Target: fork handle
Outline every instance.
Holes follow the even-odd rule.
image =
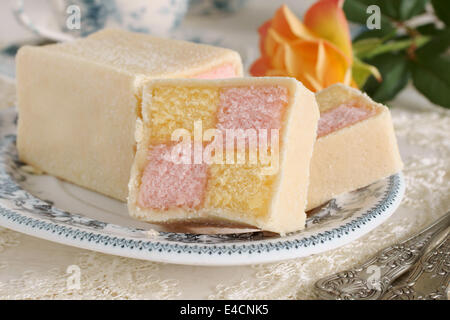
[[[384,300],[447,300],[447,294],[446,292],[449,285],[450,277],[450,237],[448,233],[445,238],[430,251],[420,258],[419,262],[417,262],[411,272],[408,273],[408,277],[389,289],[387,293],[381,298]]]
[[[330,299],[367,300],[378,299],[384,295],[390,287],[392,282],[411,268],[423,254],[430,243],[438,234],[450,226],[450,212],[447,213],[417,234],[398,244],[395,244],[382,250],[373,257],[364,263],[352,269],[346,270],[322,279],[316,282],[315,287],[316,292],[322,299]]]

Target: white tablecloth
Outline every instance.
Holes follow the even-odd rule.
[[[400,208],[387,222],[360,239],[338,249],[314,256],[269,264],[240,267],[196,267],[161,264],[107,255],[66,246],[28,236],[0,227],[0,299],[15,298],[79,298],[132,299],[136,298],[177,299],[181,298],[194,299],[222,298],[229,299],[296,299],[313,298],[312,285],[318,278],[350,267],[366,259],[377,251],[412,234],[450,209],[450,111],[432,105],[412,88],[407,88],[391,103],[393,119],[405,167],[404,172],[407,185],[406,194]],[[279,4],[267,1],[257,1],[252,1],[247,8],[235,16],[210,18],[188,18],[184,23],[184,29],[215,31],[211,36],[220,35],[218,41],[240,51],[247,64],[257,56],[257,35],[255,30],[260,23],[268,19]],[[67,280],[69,275],[66,271],[69,265],[79,265],[81,272],[80,290],[67,288]],[[10,105],[14,100],[14,87],[0,79],[0,107]],[[296,11],[308,6],[311,1],[302,2]],[[299,1],[291,1],[295,10]]]

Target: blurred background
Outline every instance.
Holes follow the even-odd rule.
[[[271,18],[276,9],[284,2],[297,14],[301,16],[314,1],[306,0],[263,1],[257,0],[146,0],[148,6],[146,10],[146,16],[141,16],[142,20],[150,21],[151,30],[144,30],[145,21],[140,24],[135,21],[127,21],[123,16],[118,18],[123,25],[118,26],[138,31],[148,31],[153,34],[178,38],[230,47],[239,51],[242,55],[247,66],[258,57],[257,46],[258,40],[257,28],[265,21]],[[0,2],[0,53],[3,57],[0,61],[0,74],[10,77],[14,76],[13,64],[8,60],[14,53],[17,47],[23,44],[45,42],[45,37],[31,31],[29,26],[25,27],[23,22],[19,22],[18,13],[21,9],[26,16],[25,22],[32,23],[35,28],[43,29],[47,32],[52,32],[58,37],[60,33],[73,33],[66,30],[62,32],[59,25],[61,17],[70,15],[62,11],[57,12],[61,7],[66,8],[71,2],[83,7],[86,3],[96,6],[97,12],[96,26],[100,26],[102,22],[98,11],[102,0],[73,0],[62,6],[63,0],[34,0],[30,1],[4,0]],[[130,4],[140,5],[143,1],[136,0],[125,0]],[[89,22],[83,17],[81,30],[85,29]],[[135,18],[140,16],[137,6],[132,13]],[[120,5],[120,1],[106,0],[107,3],[115,3]],[[124,7],[118,9],[124,14]],[[117,26],[106,22],[107,26]]]
[[[257,31],[262,24],[272,18],[281,4],[286,4],[298,19],[303,20],[304,15],[317,0],[273,0],[269,1],[255,0],[2,0],[0,4],[0,78],[9,80],[0,82],[0,92],[15,90],[11,84],[14,78],[14,56],[20,46],[27,44],[37,45],[80,38],[105,27],[114,27],[161,36],[209,44],[233,49],[240,52],[247,75],[261,76],[273,74],[274,61],[249,72],[250,67],[261,55],[259,46],[260,36]],[[359,88],[369,94],[374,100],[388,104],[404,89],[411,85],[432,103],[450,109],[450,97],[447,93],[450,89],[450,0],[398,0],[394,2],[382,0],[326,0],[327,4],[313,13],[318,33],[316,44],[324,40],[338,48],[339,53],[346,53],[349,64],[342,67],[351,71],[349,77],[334,78],[316,86],[308,85],[304,75],[307,69],[307,61],[301,61],[302,51],[296,55],[296,72],[281,70],[283,75],[295,77],[315,92],[333,83],[342,82]],[[378,14],[379,26],[374,29],[369,28],[370,15]],[[331,79],[331,71],[340,67],[332,64],[327,67],[328,75],[314,75],[316,80],[327,76]],[[11,105],[11,101],[2,99],[0,106]],[[332,6],[342,6],[343,10],[334,10]],[[296,38],[290,42],[306,39]],[[347,45],[349,36],[352,42]],[[350,27],[348,31],[347,19]]]

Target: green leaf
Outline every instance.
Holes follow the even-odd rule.
[[[353,41],[359,41],[367,39],[376,38],[380,38],[384,41],[381,42],[384,42],[397,36],[397,31],[394,27],[390,32],[386,33],[385,30],[380,29],[380,30],[375,29],[371,30],[364,28],[363,30],[354,37]]]
[[[450,26],[450,1],[448,0],[431,0],[435,13],[439,19],[443,22],[448,26]]]
[[[381,0],[346,0],[344,2],[343,9],[345,13],[348,20],[359,23],[366,26],[368,20],[371,14],[366,12],[369,5],[375,4],[378,5]],[[391,33],[395,28],[392,24],[390,19],[381,10],[380,23],[380,29],[371,30],[371,37],[379,37]]]
[[[377,3],[380,7],[381,11],[386,15],[396,20],[401,21],[405,21],[415,16],[425,12],[425,6],[428,1],[429,0],[378,0]]]
[[[407,58],[404,54],[392,53],[386,53],[377,56],[372,59],[366,60],[367,63],[377,67],[380,72],[383,79],[381,83],[377,82],[374,77],[370,77],[364,87],[364,89],[375,101],[384,102],[390,100],[395,97],[397,93],[401,91],[406,85],[410,77],[410,73],[408,69],[408,63]]]
[[[362,31],[357,34],[356,35],[353,39],[353,41],[358,41],[373,38],[392,38],[396,36],[397,35],[397,31],[396,29],[392,29],[388,32],[384,29],[375,29],[371,30],[364,28]]]
[[[371,38],[360,40],[354,43],[353,46],[355,56],[361,59],[369,59],[381,54],[388,52],[395,52],[404,50],[410,47],[414,42],[419,49],[431,39],[427,36],[417,36],[414,40],[408,37],[400,40],[396,40],[390,41],[386,43],[382,43],[382,39]]]
[[[379,81],[381,81],[381,76],[377,68],[373,66],[363,62],[357,58],[355,56],[353,60],[352,71],[352,76],[359,88],[363,87],[370,75],[372,75]]]
[[[398,19],[398,13],[400,5],[401,0],[390,0],[386,1],[380,0],[382,1],[376,1],[376,4],[381,7],[380,8],[383,13],[383,14],[395,19]]]
[[[428,23],[423,25],[418,26],[416,29],[420,34],[425,35],[434,35],[438,34],[441,30],[437,28],[435,23],[433,21],[432,23]]]
[[[421,14],[425,12],[425,6],[428,1],[429,0],[404,0],[398,1],[385,1],[387,2],[391,2],[397,4],[397,18],[403,21],[405,21],[417,15]]]
[[[347,14],[346,7],[346,2],[352,2],[347,4],[347,9],[351,15],[350,20],[364,24],[366,22],[362,21],[363,15],[361,14],[366,12],[368,6],[373,5],[377,5],[380,9],[383,18],[399,21],[405,21],[417,15],[424,13],[426,4],[429,0],[349,0],[344,1],[344,10]],[[356,18],[360,21],[351,20]],[[367,20],[367,13],[366,18]]]
[[[450,108],[450,61],[449,57],[435,56],[435,57],[413,61],[412,66],[412,73],[413,83],[418,90],[432,102],[447,108]]]
[[[447,51],[450,47],[450,28],[448,28],[443,30],[439,30],[437,34],[432,37],[430,41],[429,41],[423,46],[416,50],[416,55],[417,55],[423,58],[427,58],[432,56],[436,56]]]
[[[361,58],[363,57],[375,49],[380,45],[382,44],[383,40],[380,38],[365,38],[367,39],[363,39],[353,42],[352,48],[353,46],[353,52],[356,57]]]
[[[370,58],[374,57],[380,54],[382,54],[388,52],[394,52],[403,50],[409,48],[414,42],[418,49],[419,48],[429,41],[430,38],[426,36],[420,36],[413,39],[408,39],[396,41],[391,41],[385,44],[383,44],[377,47],[373,50],[367,53],[365,57]]]
[[[367,12],[366,12],[368,5],[362,2],[363,1],[353,0],[348,0],[344,1],[343,9],[348,20],[361,24],[365,25],[367,20],[368,16]]]

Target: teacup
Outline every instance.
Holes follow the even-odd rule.
[[[224,14],[231,14],[236,12],[240,10],[245,4],[248,0],[190,0],[189,13],[195,15],[201,15]]]
[[[107,27],[115,27],[138,32],[143,32],[161,36],[167,35],[179,25],[183,18],[188,8],[189,0],[48,0],[52,8],[53,17],[56,21],[58,26],[53,29],[34,23],[31,17],[25,9],[25,0],[16,0],[14,9],[14,13],[19,22],[37,35],[57,41],[65,41],[88,35],[94,32]]]

